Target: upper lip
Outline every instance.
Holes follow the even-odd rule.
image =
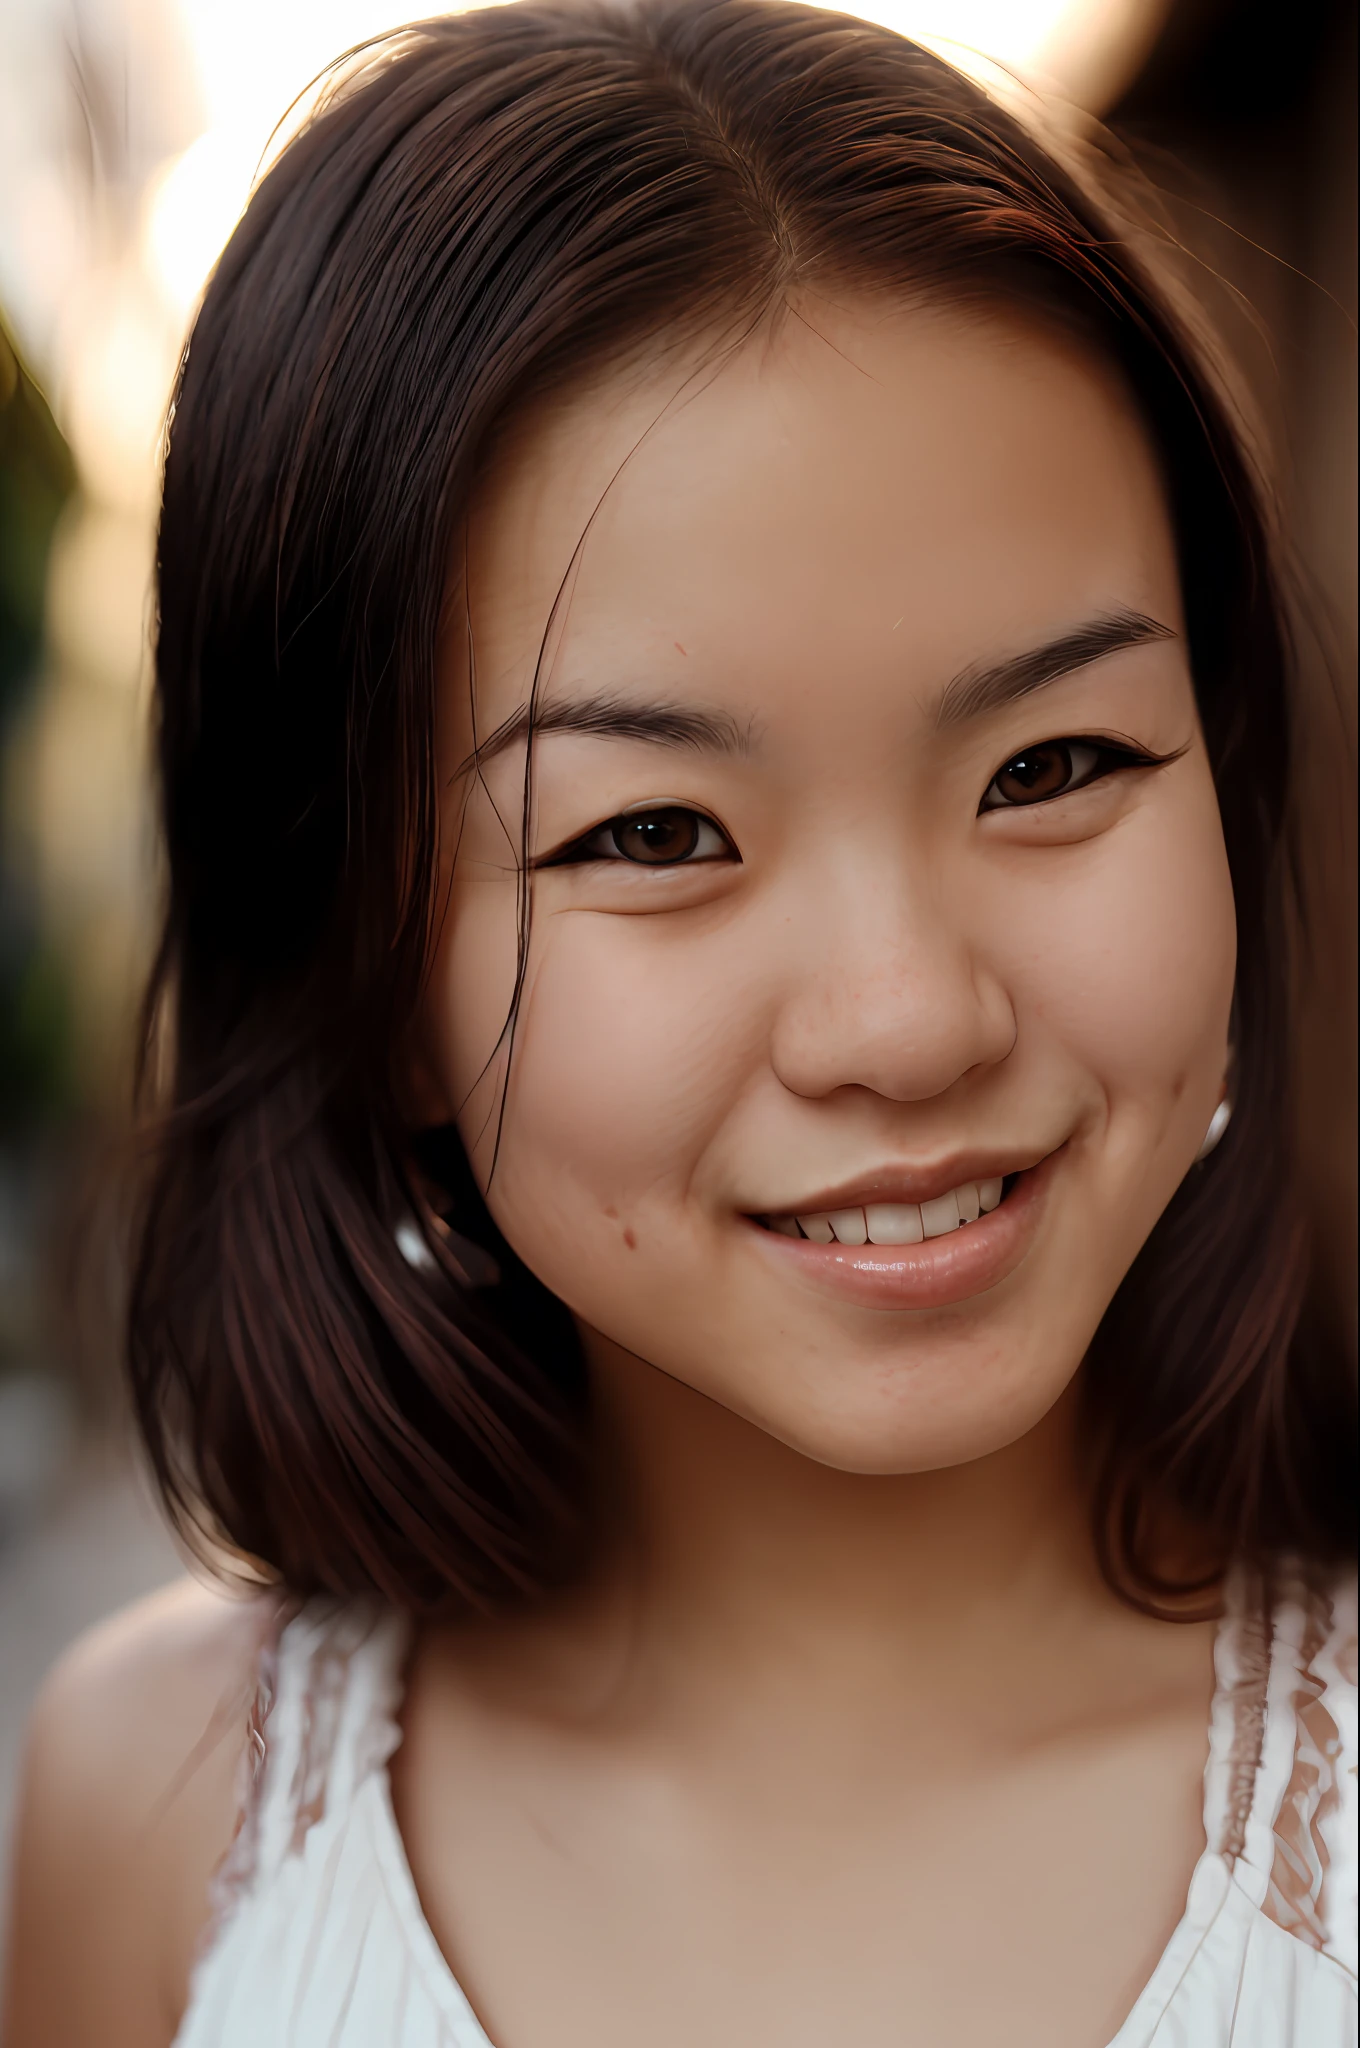
[[[1059,1147],[1023,1150],[990,1149],[961,1152],[928,1164],[889,1164],[796,1197],[751,1209],[747,1213],[764,1216],[814,1215],[871,1204],[918,1204],[937,1198],[965,1184],[1010,1176],[1034,1168]]]

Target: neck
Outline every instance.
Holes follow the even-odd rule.
[[[588,1341],[600,1435],[614,1508],[605,1549],[606,1608],[627,1615],[627,1664],[690,1698],[709,1684],[728,1698],[756,1687],[835,1683],[863,1693],[894,1689],[894,1673],[916,1690],[933,1674],[943,1682],[1025,1664],[1111,1608],[1092,1561],[1074,1441],[1074,1398],[1069,1395],[1021,1441],[985,1458],[944,1470],[888,1476],[849,1473],[816,1463],[725,1408],[593,1335]]]

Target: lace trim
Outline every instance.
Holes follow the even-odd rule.
[[[1253,1580],[1243,1597],[1237,1632],[1236,1670],[1229,1692],[1232,1732],[1228,1763],[1228,1782],[1221,1852],[1230,1868],[1243,1853],[1264,1742],[1267,1696],[1273,1636],[1269,1590],[1263,1581]]]
[[[324,1819],[332,1765],[355,1652],[365,1638],[354,1639],[353,1631],[345,1627],[331,1628],[310,1662],[305,1692],[300,1703],[301,1729],[298,1753],[288,1804],[293,1817],[288,1853],[301,1853],[309,1829]]]
[[[1339,1767],[1344,1749],[1340,1730],[1326,1700],[1326,1681],[1317,1674],[1316,1664],[1332,1633],[1331,1605],[1314,1594],[1303,1596],[1305,1619],[1298,1655],[1298,1680],[1293,1696],[1296,1734],[1294,1764],[1274,1825],[1274,1854],[1268,1891],[1262,1909],[1267,1918],[1313,1949],[1323,1950],[1328,1944],[1328,1917],[1325,1899],[1330,1862],[1326,1827],[1340,1803]]]
[[[233,1835],[209,1882],[210,1914],[199,1948],[206,1950],[237,1903],[251,1889],[257,1865],[265,1767],[268,1751],[265,1728],[277,1694],[279,1646],[283,1631],[296,1607],[284,1600],[266,1610],[255,1659],[254,1682],[246,1709],[246,1738],[237,1767],[235,1800],[236,1820]]]

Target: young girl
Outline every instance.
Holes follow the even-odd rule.
[[[130,1304],[132,1378],[152,1462],[180,1527],[248,1590],[173,1589],[98,1631],[52,1679],[35,1718],[17,1874],[8,2048],[996,2048],[1336,2048],[1355,2039],[1355,1714],[1346,1401],[1340,1364],[1300,1319],[1308,1252],[1287,1137],[1286,645],[1264,514],[1229,409],[1127,234],[1017,122],[935,58],[882,30],[792,5],[649,0],[634,10],[520,4],[417,26],[359,57],[259,189],[206,294],[174,402],[160,537],[158,709],[169,908],[149,1006],[148,1066],[162,1091]]]

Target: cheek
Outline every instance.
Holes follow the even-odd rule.
[[[502,1145],[490,1200],[512,1242],[518,1227],[578,1233],[591,1215],[637,1213],[651,1197],[686,1193],[751,1064],[759,1000],[739,983],[740,967],[729,941],[716,933],[688,944],[670,928],[662,938],[641,918],[569,914],[537,918],[516,1034]]]
[[[1235,967],[1235,920],[1232,889],[1217,811],[1206,771],[1188,793],[1193,800],[1142,807],[1090,845],[1058,850],[1041,886],[1015,891],[1008,922],[1012,983],[1022,1015],[1027,1011],[1095,1082],[1107,1104],[1113,1130],[1127,1117],[1155,1115],[1160,1123],[1198,1119],[1206,1089],[1213,1098],[1222,1079]]]

